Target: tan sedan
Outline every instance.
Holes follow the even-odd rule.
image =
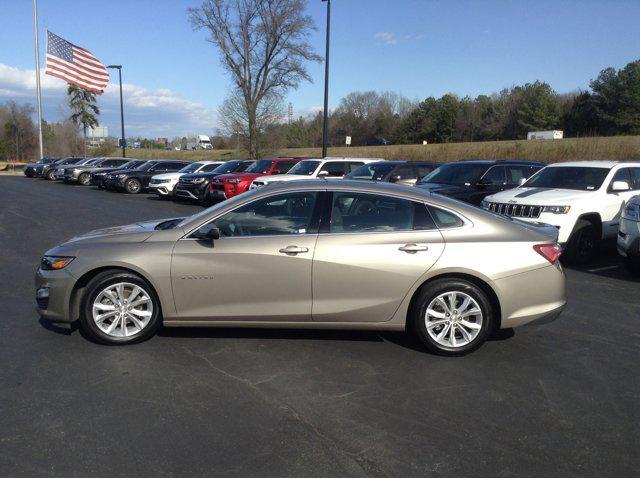
[[[275,184],[246,193],[190,217],[142,223],[96,231],[69,241],[45,253],[36,278],[36,297],[40,316],[55,322],[79,321],[87,335],[102,343],[117,344],[137,342],[151,337],[160,326],[208,326],[410,330],[429,351],[449,355],[463,354],[479,347],[494,328],[506,328],[556,319],[565,304],[565,278],[558,260],[557,232],[554,228],[522,223],[418,189],[396,185],[341,181],[310,180]]]

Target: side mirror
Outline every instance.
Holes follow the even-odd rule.
[[[214,226],[210,226],[210,228],[206,231],[197,231],[193,236],[196,240],[211,242],[220,238],[220,231],[218,227]]]
[[[402,179],[401,175],[394,175],[389,178],[389,182],[390,182],[394,183],[400,181]]]
[[[629,183],[626,181],[614,181],[611,186],[611,191],[614,192],[619,192],[628,191],[631,189]]]
[[[325,178],[329,176],[329,175],[328,171],[324,170],[321,170],[317,175],[318,178]]]

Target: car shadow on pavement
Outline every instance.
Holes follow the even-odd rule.
[[[562,265],[568,270],[578,271],[612,279],[633,282],[640,282],[640,273],[634,272],[629,269],[624,258],[617,253],[616,240],[607,240],[601,244],[600,250],[595,260],[585,265]]]
[[[44,328],[55,333],[68,336],[73,334],[79,327],[78,321],[73,322],[69,324],[61,324],[57,323],[41,318],[39,320],[40,325]]]

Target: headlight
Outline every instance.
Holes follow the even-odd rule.
[[[128,175],[124,174],[118,174],[117,177],[118,178],[122,179],[126,177]]]
[[[629,219],[637,221],[640,221],[640,205],[632,203],[630,203],[625,206],[623,216]]]
[[[242,180],[238,178],[233,178],[235,179],[230,179],[226,181],[231,184],[236,184],[241,182]]]
[[[58,270],[64,268],[75,259],[75,257],[67,256],[44,256],[41,261],[41,268],[44,270]]]
[[[569,212],[570,208],[570,206],[544,206],[542,212],[548,212],[554,214],[565,214]]]
[[[193,181],[194,184],[199,184],[204,182],[205,180],[205,178],[195,178]]]

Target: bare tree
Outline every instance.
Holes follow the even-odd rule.
[[[189,17],[194,29],[204,29],[209,31],[209,41],[219,49],[222,63],[231,76],[235,86],[244,104],[249,154],[252,159],[258,157],[257,144],[259,131],[258,113],[261,102],[281,95],[289,89],[297,87],[302,80],[312,81],[305,66],[308,61],[322,61],[306,40],[315,26],[311,17],[305,14],[305,2],[301,0],[206,0],[197,8],[188,9]]]

